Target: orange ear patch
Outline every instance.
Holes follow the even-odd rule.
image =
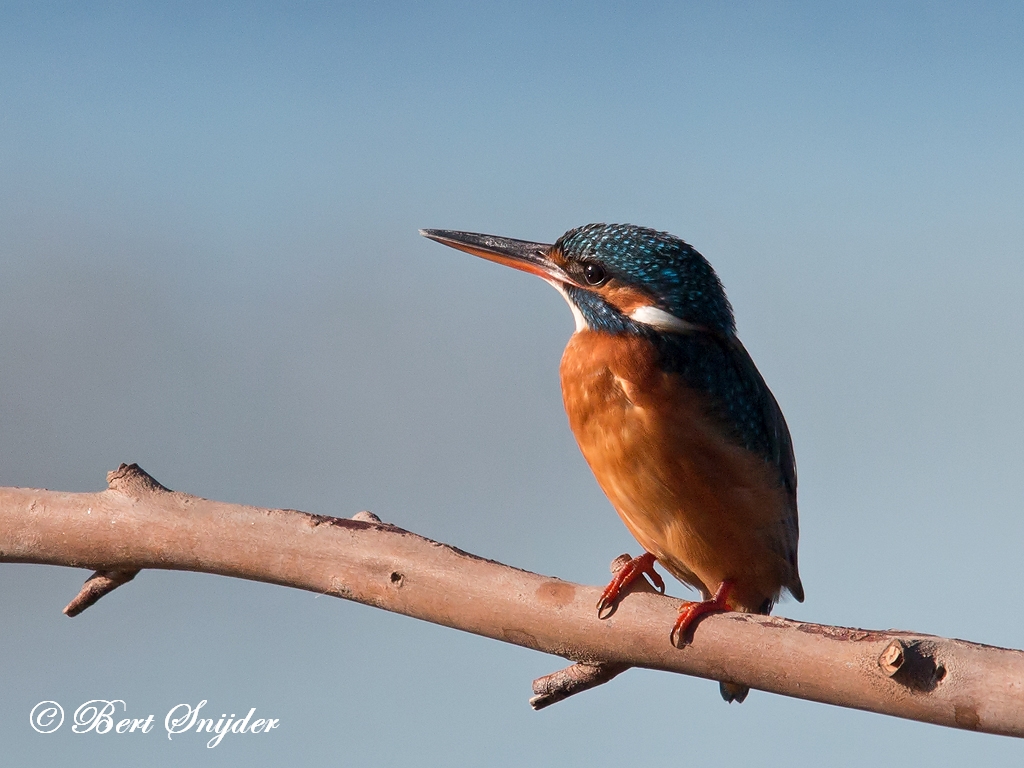
[[[603,298],[622,313],[628,316],[638,308],[651,305],[652,301],[651,297],[639,289],[619,283],[614,279],[600,289],[593,289]]]

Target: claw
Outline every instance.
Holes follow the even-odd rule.
[[[622,590],[638,578],[644,575],[648,577],[659,593],[664,594],[665,590],[665,583],[661,576],[654,570],[655,556],[646,552],[642,555],[628,561],[615,575],[603,592],[597,604],[599,618],[605,618],[611,614]]]
[[[653,565],[643,573],[647,576],[658,593],[664,595],[666,590],[666,586],[662,577],[654,570]]]
[[[670,642],[678,647],[684,645],[683,641],[696,620],[709,613],[732,610],[728,604],[728,598],[734,586],[734,582],[730,580],[725,580],[720,585],[716,593],[712,598],[699,602],[686,602],[680,609],[679,615],[670,635]]]

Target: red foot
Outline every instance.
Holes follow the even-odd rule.
[[[613,608],[622,591],[635,580],[643,575],[647,575],[654,586],[663,595],[665,591],[665,584],[661,576],[654,570],[655,556],[646,552],[642,555],[632,559],[618,571],[603,592],[597,606],[600,619],[610,614],[604,613],[609,609]]]
[[[720,585],[714,597],[700,602],[686,602],[681,608],[676,622],[670,634],[670,639],[673,645],[683,645],[683,641],[694,622],[702,616],[712,612],[727,611],[731,610],[728,604],[728,598],[735,584],[730,580],[725,580]]]

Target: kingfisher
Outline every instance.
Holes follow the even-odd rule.
[[[646,575],[660,592],[666,589],[654,563],[701,594],[700,602],[684,602],[669,638],[673,644],[684,644],[698,617],[717,610],[769,614],[785,589],[800,603],[805,597],[798,571],[797,473],[791,437],[780,407],[736,333],[734,313],[715,270],[695,248],[671,234],[633,225],[596,223],[572,229],[550,244],[459,231],[421,230],[423,236],[477,256],[539,276],[561,293],[571,310],[576,324],[560,363],[560,381],[568,421],[582,453],[606,496],[644,551],[620,570],[604,590],[597,606],[599,616],[608,616],[629,583]],[[729,681],[719,682],[724,700],[742,702],[750,689]]]

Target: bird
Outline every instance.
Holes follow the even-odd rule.
[[[802,603],[804,591],[798,571],[797,471],[791,436],[780,407],[737,335],[733,310],[720,279],[708,261],[687,242],[668,233],[634,225],[596,223],[568,230],[553,245],[462,231],[427,229],[419,233],[437,242],[543,278],[563,296],[572,312],[576,325],[561,359],[560,378],[564,405],[573,434],[597,482],[644,553],[629,560],[606,587],[597,606],[600,618],[610,615],[628,584],[646,575],[661,593],[666,589],[655,563],[701,594],[701,602],[684,602],[668,639],[682,646],[701,615],[727,610],[768,615],[785,590]],[[725,702],[742,702],[750,690],[744,685],[723,679],[719,686]]]

